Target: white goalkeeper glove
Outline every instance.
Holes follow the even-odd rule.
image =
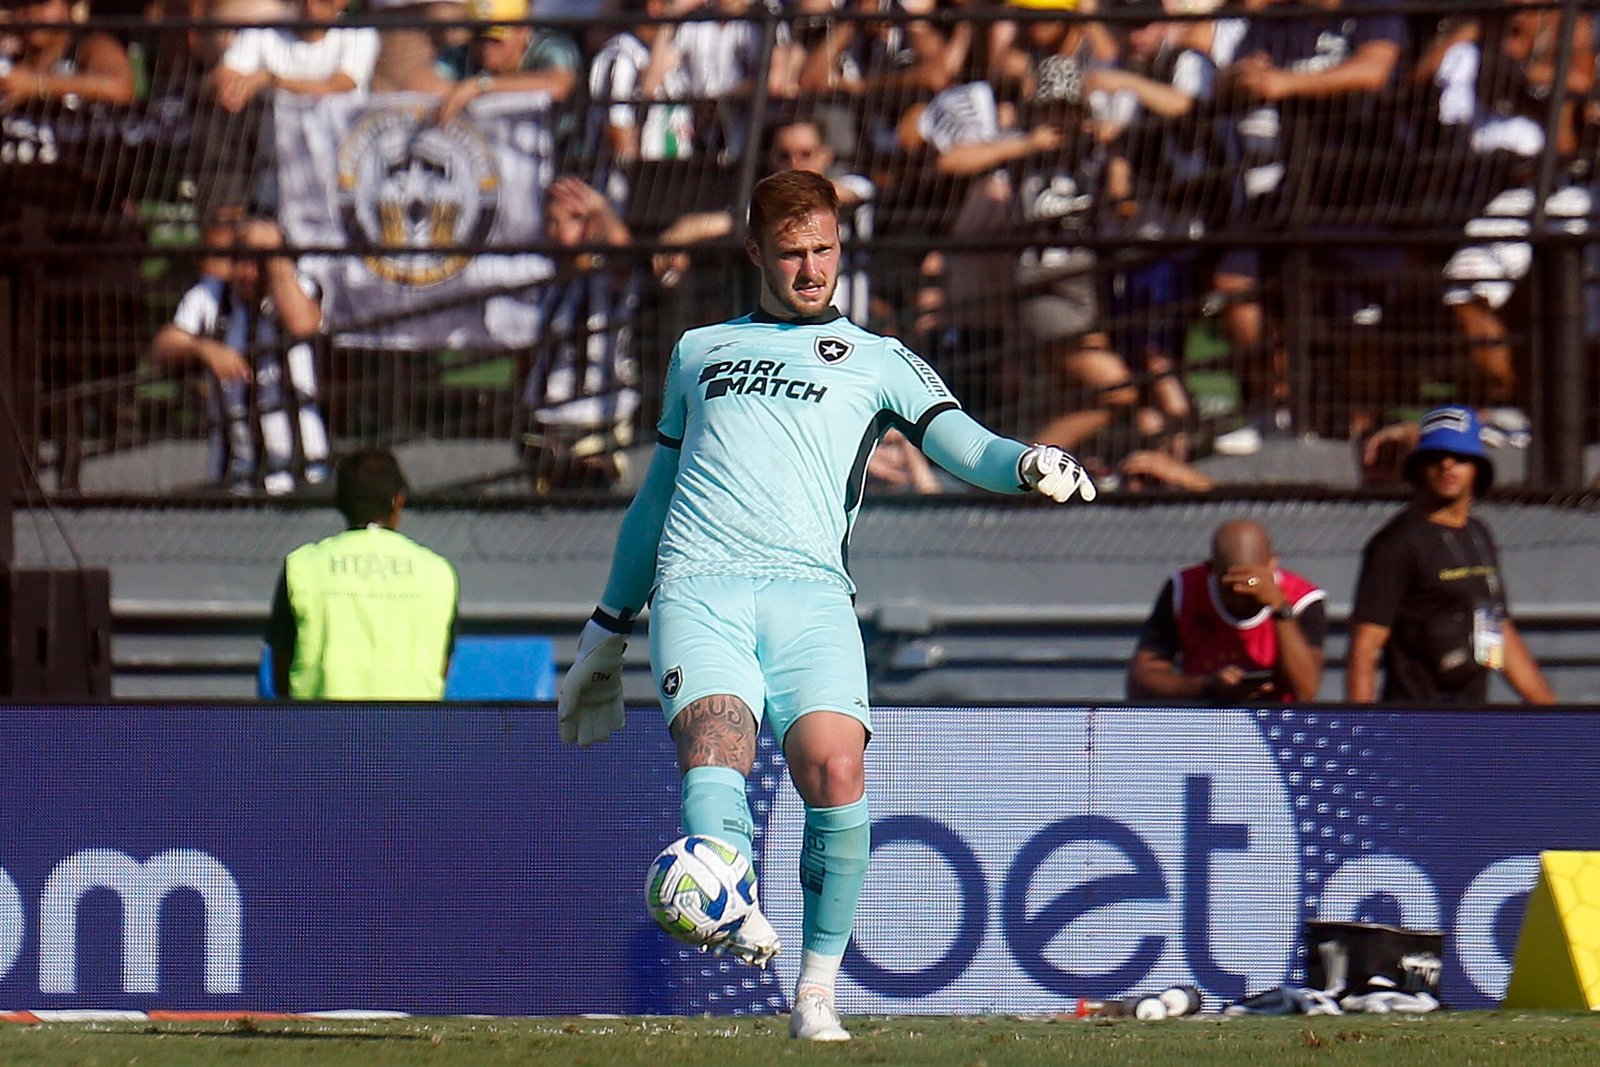
[[[562,741],[585,747],[601,742],[624,726],[625,715],[622,691],[622,669],[628,634],[613,627],[628,627],[628,623],[597,611],[581,631],[574,663],[563,678],[558,697],[559,730]]]
[[[1054,446],[1036,444],[1026,450],[1019,460],[1019,473],[1024,484],[1059,503],[1066,502],[1076,494],[1085,502],[1093,501],[1097,494],[1097,488],[1087,471],[1067,452]]]

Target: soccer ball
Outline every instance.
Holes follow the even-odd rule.
[[[650,865],[645,885],[647,907],[654,921],[673,938],[703,948],[719,942],[729,932],[739,927],[756,905],[756,876],[748,860],[727,842],[706,835],[689,835],[669,844]]]

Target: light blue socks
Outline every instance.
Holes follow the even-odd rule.
[[[746,792],[746,778],[737,771],[724,767],[701,766],[692,768],[682,778],[681,819],[685,835],[706,835],[726,841],[753,863],[752,825],[753,819]]]
[[[808,808],[800,864],[800,876],[803,893],[803,950],[825,957],[842,957],[849,940],[870,859],[870,815],[865,797],[851,804],[828,808]],[[752,818],[744,776],[727,767],[696,767],[683,774],[681,816],[684,833],[714,836],[727,842],[752,861]]]
[[[866,797],[850,804],[832,808],[808,808],[799,869],[803,893],[803,950],[825,957],[842,957],[849,940],[870,859],[870,819]]]

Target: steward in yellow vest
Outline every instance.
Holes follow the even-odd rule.
[[[459,595],[457,573],[447,560],[396,531],[406,496],[406,482],[393,455],[385,450],[366,450],[347,457],[338,465],[336,480],[338,506],[350,527],[342,533],[300,547],[288,555],[274,598],[266,639],[272,650],[276,693],[297,700],[441,700],[453,642]]]

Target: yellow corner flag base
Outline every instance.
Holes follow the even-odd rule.
[[[1575,1010],[1600,1010],[1600,852],[1551,851],[1540,853],[1540,876],[1527,904],[1503,1007]]]

